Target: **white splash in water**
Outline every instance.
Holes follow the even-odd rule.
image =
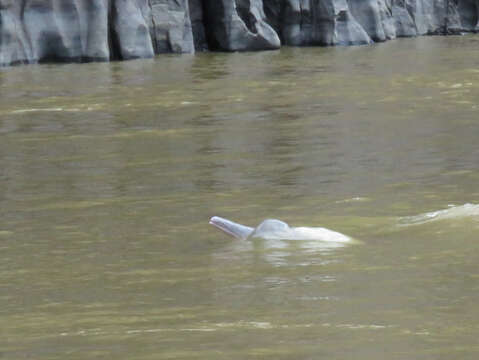
[[[399,219],[399,224],[403,226],[423,224],[428,222],[459,218],[472,217],[479,217],[479,205],[467,203],[463,205],[457,206],[452,205],[447,209],[440,210],[421,214],[415,216],[411,216],[403,217]]]

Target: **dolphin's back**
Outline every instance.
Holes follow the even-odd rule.
[[[256,227],[251,235],[252,237],[267,238],[282,237],[287,236],[291,229],[288,224],[282,221],[274,219],[266,219]]]
[[[327,242],[346,243],[352,241],[350,237],[335,231],[319,227],[291,227],[286,223],[282,221],[274,219],[268,219],[259,224],[256,228],[248,227],[220,217],[215,216],[210,219],[211,224],[224,232],[239,239],[256,238],[260,238],[272,240],[315,240]]]
[[[318,240],[326,242],[347,243],[353,241],[350,237],[341,233],[325,228],[317,227],[297,227],[291,229],[291,233],[293,237],[291,240]]]

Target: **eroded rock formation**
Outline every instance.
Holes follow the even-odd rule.
[[[189,53],[206,50],[234,51],[278,49],[281,44],[297,46],[306,45],[352,45],[383,41],[397,37],[479,31],[479,0],[0,0],[0,65],[60,61],[106,61],[118,59],[146,58],[161,53]]]

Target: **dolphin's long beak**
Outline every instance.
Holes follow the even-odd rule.
[[[254,229],[250,227],[242,225],[226,219],[217,216],[213,216],[210,220],[209,223],[227,234],[239,239],[246,239],[252,233]]]

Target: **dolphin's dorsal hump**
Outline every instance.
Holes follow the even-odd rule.
[[[254,231],[251,235],[251,237],[264,237],[265,235],[270,236],[274,235],[285,234],[291,230],[288,224],[282,221],[275,219],[266,219],[256,227]]]

